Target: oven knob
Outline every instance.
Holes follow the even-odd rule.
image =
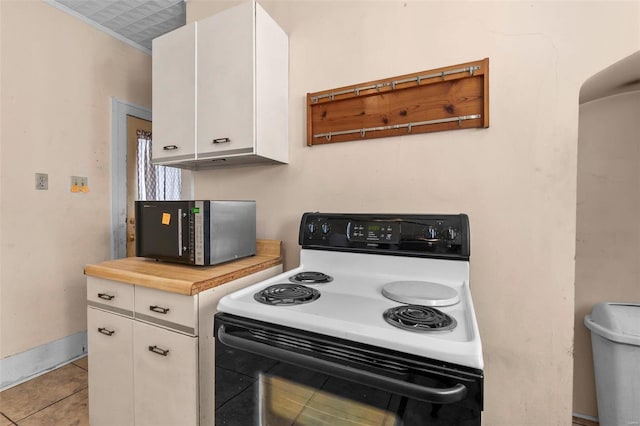
[[[451,227],[450,226],[447,230],[447,238],[450,240],[455,240],[458,234],[458,231],[455,229]]]
[[[308,231],[312,234],[315,233],[315,232],[317,228],[315,224],[313,223],[309,223],[307,226]]]
[[[433,226],[429,226],[426,231],[426,237],[430,239],[434,239],[437,238],[438,233],[436,228]]]
[[[330,230],[330,227],[328,223],[323,223],[321,226],[321,232],[324,234],[328,234]]]

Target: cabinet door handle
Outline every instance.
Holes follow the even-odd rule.
[[[153,345],[154,346],[149,346],[148,349],[149,351],[163,356],[167,356],[169,352],[169,349],[163,349]]]
[[[168,145],[163,147],[163,150],[177,150],[178,148],[178,146],[176,145]]]
[[[105,335],[110,336],[114,335],[115,334],[115,330],[110,330],[106,328],[98,328],[98,332],[99,332]]]
[[[115,297],[115,295],[111,295],[104,293],[98,293],[98,297],[105,300],[113,300]]]
[[[170,308],[165,308],[160,306],[154,305],[152,305],[148,308],[152,311],[163,314],[167,314],[169,312]]]
[[[216,144],[225,143],[229,143],[231,142],[230,138],[226,137],[225,138],[221,138],[213,139],[212,143]]]

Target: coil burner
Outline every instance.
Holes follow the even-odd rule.
[[[278,306],[297,305],[312,302],[320,297],[320,292],[314,289],[298,284],[293,284],[285,283],[272,285],[259,292],[254,294],[254,299],[259,302],[264,304]]]
[[[430,307],[418,305],[404,305],[386,310],[383,314],[384,319],[389,323],[399,328],[411,331],[421,332],[444,331],[451,330],[455,328],[457,324],[456,319],[437,309]]]
[[[304,271],[292,276],[289,279],[291,282],[301,284],[314,284],[327,283],[333,281],[333,277],[326,274],[320,272],[310,271]]]

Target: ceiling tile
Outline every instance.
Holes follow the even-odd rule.
[[[51,0],[47,1],[54,5],[61,5],[81,16],[86,20],[112,31],[117,34],[146,49],[151,49],[153,39],[186,24],[186,11],[184,0]]]

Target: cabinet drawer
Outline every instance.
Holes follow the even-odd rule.
[[[133,285],[118,282],[95,277],[87,276],[87,305],[115,312],[123,315],[132,316],[134,308],[134,289]]]
[[[142,287],[136,287],[135,300],[135,317],[140,320],[149,322],[185,333],[193,335],[197,335],[197,295],[193,296],[188,296]]]

